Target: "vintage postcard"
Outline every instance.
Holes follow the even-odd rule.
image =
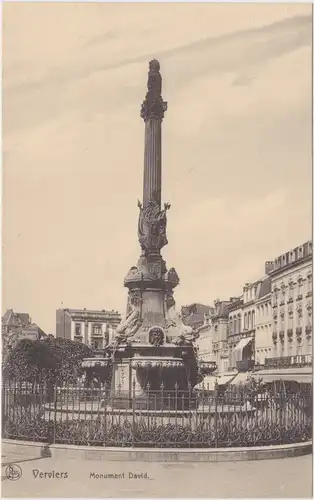
[[[1,420],[2,444],[2,496],[37,498],[312,498],[312,324],[313,315],[312,288],[312,172],[313,20],[311,4],[109,3],[4,2],[3,9],[3,225]]]

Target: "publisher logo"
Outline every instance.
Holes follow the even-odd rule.
[[[19,465],[13,464],[11,464],[6,467],[5,472],[6,478],[12,481],[14,481],[19,480],[22,476],[22,471]]]

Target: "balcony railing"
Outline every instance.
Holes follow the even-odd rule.
[[[101,330],[95,329],[96,330],[92,330],[91,336],[96,337],[101,337],[103,336],[103,332]]]
[[[243,372],[250,371],[254,369],[254,364],[255,364],[254,360],[242,360],[237,362],[237,368],[239,372]]]
[[[283,357],[271,358],[265,358],[265,368],[272,368],[293,367],[312,366],[312,353],[307,355],[299,355]]]

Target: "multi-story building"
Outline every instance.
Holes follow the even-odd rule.
[[[31,319],[29,313],[18,313],[13,311],[13,309],[8,309],[2,318],[2,324],[1,322],[2,330],[2,334],[17,332],[31,324]]]
[[[281,255],[274,260],[273,270],[269,274],[271,278],[271,288],[273,319],[272,324],[273,358],[292,357],[312,354],[312,242],[309,241],[292,250]]]
[[[229,370],[235,370],[237,367],[237,363],[236,348],[242,338],[243,334],[243,296],[238,297],[232,297],[229,304],[228,309],[228,366]]]
[[[243,294],[241,297],[232,299],[229,306],[229,333],[228,337],[229,357],[229,370],[247,371],[254,369],[255,349],[256,315],[257,302],[259,299],[264,279],[250,283],[246,283],[243,288]]]
[[[32,340],[39,340],[44,337],[46,337],[46,333],[36,324],[31,322],[31,316],[27,313],[17,313],[12,309],[8,309],[2,318],[2,346],[4,350],[11,349],[21,340],[25,339]]]
[[[77,309],[58,309],[56,312],[56,336],[85,343],[95,349],[102,349],[112,340],[116,328],[121,320],[121,316],[117,311]]]
[[[218,369],[218,373],[225,373],[228,369],[228,323],[228,309],[229,301],[222,301],[218,299],[214,303],[215,311],[211,317],[212,335],[212,357],[211,361],[215,361]]]
[[[205,361],[214,361],[213,356],[212,328],[211,319],[210,319],[199,328],[199,336],[196,341],[196,347],[198,352],[198,356],[200,360]]]
[[[255,365],[265,365],[265,359],[271,357],[273,352],[272,331],[272,318],[271,295],[271,278],[268,276],[262,279],[258,286],[256,297],[255,306]],[[269,263],[266,263],[266,272],[269,272]]]

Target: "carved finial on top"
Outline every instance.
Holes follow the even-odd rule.
[[[167,109],[167,103],[163,101],[161,94],[162,86],[162,78],[160,72],[160,66],[159,62],[155,58],[149,62],[149,67],[147,87],[148,91],[147,90],[146,97],[141,108],[141,116],[145,121],[150,118],[163,119],[165,110]]]

